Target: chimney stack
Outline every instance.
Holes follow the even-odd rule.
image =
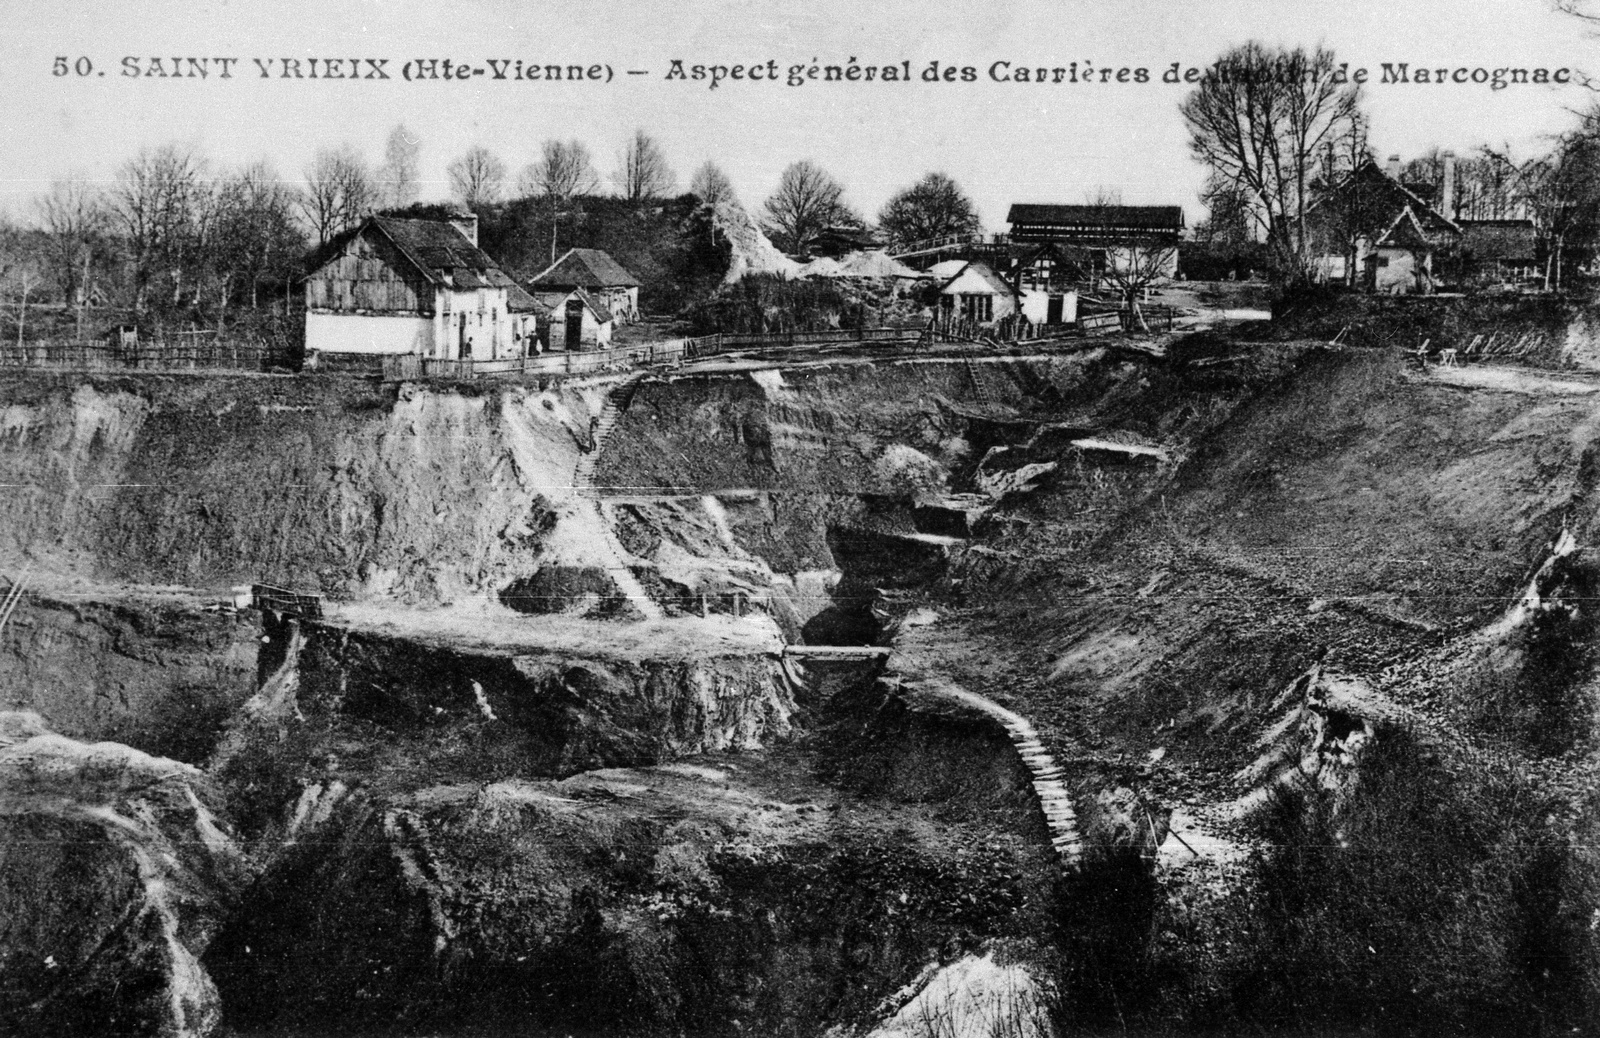
[[[1455,156],[1453,152],[1448,150],[1442,153],[1442,181],[1439,192],[1439,212],[1448,219],[1455,220],[1454,206],[1456,183]]]
[[[478,219],[475,213],[467,209],[463,209],[452,213],[449,217],[449,222],[465,236],[469,239],[474,246],[478,246]]]
[[[1401,174],[1401,163],[1399,154],[1393,154],[1388,157],[1386,171],[1388,175],[1398,181]]]

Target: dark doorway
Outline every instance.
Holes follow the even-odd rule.
[[[1047,300],[1047,310],[1046,323],[1053,325],[1062,323],[1064,308],[1063,296],[1056,294],[1050,294]]]
[[[566,305],[566,346],[568,350],[581,348],[583,303],[578,300],[569,300]]]
[[[461,312],[459,322],[459,358],[464,359],[470,359],[472,355],[472,346],[467,334],[467,313]]]

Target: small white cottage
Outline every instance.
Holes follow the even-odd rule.
[[[639,280],[602,250],[573,248],[569,250],[553,264],[530,281],[527,289],[543,304],[555,310],[564,304],[575,290],[583,290],[591,302],[609,311],[616,322],[631,323],[639,318]]]
[[[983,324],[996,322],[1012,315],[1018,308],[1018,297],[1009,284],[985,264],[978,262],[964,262],[940,289],[940,304],[944,313]]]
[[[605,306],[580,287],[557,299],[549,314],[546,347],[552,351],[569,351],[603,349],[610,345],[615,325],[615,315]]]

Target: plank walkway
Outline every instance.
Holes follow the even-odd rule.
[[[833,660],[870,659],[887,657],[893,653],[892,648],[887,646],[830,646],[795,644],[785,646],[782,653],[786,657],[796,659]]]
[[[1070,792],[1065,784],[1063,771],[1045,748],[1035,729],[1025,718],[979,695],[955,686],[947,686],[948,693],[998,721],[1003,727],[1029,772],[1034,795],[1046,822],[1053,850],[1064,873],[1075,873],[1081,865],[1084,844],[1079,830]]]

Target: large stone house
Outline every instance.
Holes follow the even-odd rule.
[[[587,302],[607,310],[617,322],[627,324],[639,319],[639,280],[602,250],[573,248],[569,250],[554,263],[531,280],[527,288],[538,301],[554,313],[568,304],[574,291],[581,290],[586,294]],[[558,314],[552,320],[561,320]]]
[[[1451,207],[1450,193],[1453,182],[1448,169],[1437,209],[1418,187],[1401,183],[1399,157],[1393,156],[1386,170],[1369,158],[1349,174],[1311,208],[1306,217],[1308,239],[1316,259],[1315,274],[1322,280],[1389,295],[1432,292],[1444,256],[1456,253],[1463,234],[1462,226],[1445,214]]]
[[[306,278],[306,349],[313,360],[316,354],[410,354],[439,359],[495,359],[524,356],[537,352],[538,303],[478,248],[476,216],[465,214],[445,220],[400,219],[374,215],[332,245],[331,256]]]

